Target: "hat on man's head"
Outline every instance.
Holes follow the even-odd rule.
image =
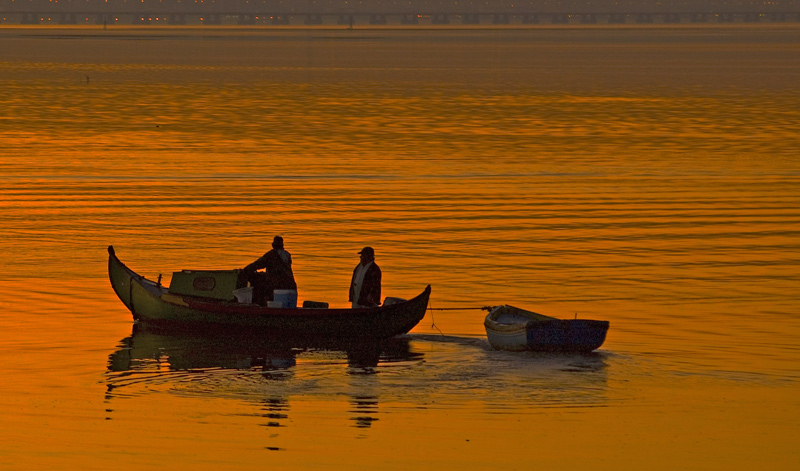
[[[272,244],[273,248],[283,248],[284,246],[284,242],[282,237],[280,236],[275,236]]]
[[[357,253],[375,257],[374,256],[374,251],[372,247],[367,246]]]

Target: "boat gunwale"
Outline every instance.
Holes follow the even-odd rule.
[[[485,327],[499,333],[509,333],[518,332],[527,329],[528,323],[541,323],[559,319],[553,317],[547,316],[506,304],[492,308],[486,316],[484,320]],[[510,311],[528,319],[524,321],[511,323],[506,323],[498,322],[497,317]]]
[[[259,317],[307,317],[368,316],[381,312],[403,309],[419,303],[421,297],[425,296],[431,290],[429,285],[422,293],[404,302],[385,306],[379,306],[367,308],[272,308],[256,304],[250,304],[230,302],[220,302],[206,301],[190,296],[179,296],[186,304],[190,308],[218,314],[228,314]],[[169,299],[163,301],[169,303]],[[176,303],[172,304],[181,305]]]

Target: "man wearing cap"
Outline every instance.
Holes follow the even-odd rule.
[[[364,247],[360,252],[360,263],[354,268],[350,289],[349,300],[354,308],[374,307],[380,305],[381,293],[381,270],[375,262],[375,257],[373,247]]]
[[[243,269],[254,288],[253,298],[255,302],[259,304],[272,300],[274,290],[297,290],[297,286],[293,275],[291,255],[284,248],[284,242],[282,236],[275,236],[272,245],[273,249],[266,253],[258,259]],[[261,277],[256,271],[263,268],[267,269]]]

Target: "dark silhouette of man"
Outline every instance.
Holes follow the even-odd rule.
[[[243,269],[253,287],[253,299],[255,303],[264,305],[266,301],[273,300],[273,290],[296,290],[297,288],[292,269],[292,262],[290,253],[284,249],[284,239],[280,236],[275,236],[272,245],[272,249]],[[265,269],[264,273],[256,272],[261,268]]]
[[[360,263],[355,267],[351,281],[349,299],[352,303],[352,308],[374,307],[380,305],[381,293],[381,270],[375,262],[375,255],[372,247],[364,247],[360,252]]]

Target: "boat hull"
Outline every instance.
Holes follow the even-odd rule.
[[[583,319],[565,320],[558,319],[509,306],[501,306],[493,309],[487,316],[484,323],[489,341],[493,348],[501,350],[518,351],[579,352],[590,352],[600,347],[605,341],[609,325],[609,321],[587,320]]]
[[[115,292],[137,321],[166,328],[200,331],[227,329],[258,330],[270,335],[286,335],[294,337],[323,338],[362,338],[381,339],[403,334],[408,332],[421,321],[425,314],[431,289],[429,285],[419,296],[404,302],[375,308],[353,309],[296,309],[270,308],[252,304],[242,304],[173,294],[166,288],[133,272],[118,259],[113,248],[109,246],[109,279]]]
[[[532,321],[527,324],[527,345],[529,350],[544,351],[561,351],[590,352],[600,347],[604,343],[609,325],[608,321],[586,320],[576,319],[574,320],[557,320],[540,322]]]

